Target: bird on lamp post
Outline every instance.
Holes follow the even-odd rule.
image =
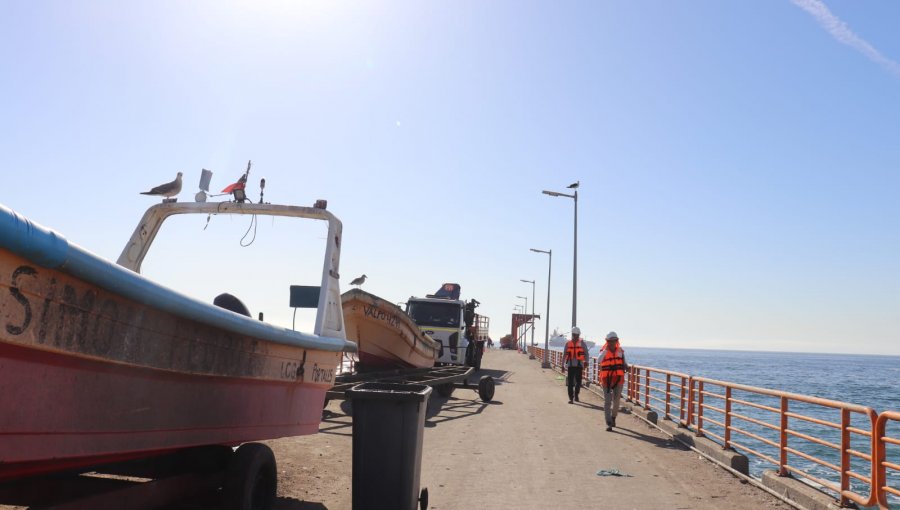
[[[364,274],[359,277],[354,279],[350,282],[350,285],[353,285],[357,287],[357,288],[364,283],[367,277],[365,274]]]

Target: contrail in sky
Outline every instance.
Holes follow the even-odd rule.
[[[880,65],[896,76],[900,77],[900,64],[893,60],[883,55],[869,43],[858,36],[839,18],[833,14],[821,0],[790,0],[796,5],[807,12],[833,37],[838,41],[851,47],[864,55],[874,62]]]

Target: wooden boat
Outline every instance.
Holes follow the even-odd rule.
[[[357,343],[359,360],[358,371],[373,371],[400,368],[426,368],[434,366],[440,347],[438,343],[419,329],[409,316],[396,305],[359,289],[354,289],[344,293],[341,297],[347,337]]]
[[[345,339],[338,281],[342,223],[324,208],[226,202],[222,203],[161,203],[146,211],[116,265],[68,242],[65,238],[0,205],[0,457],[0,480],[144,457],[202,445],[237,445],[245,442],[314,433],[318,430],[326,391],[332,386],[342,352],[356,347]],[[163,221],[174,214],[287,216],[327,221],[328,232],[320,287],[310,287],[319,293],[314,332],[302,333],[270,324],[185,296],[140,275],[141,263]]]

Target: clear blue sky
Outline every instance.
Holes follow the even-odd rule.
[[[506,333],[517,295],[532,295],[521,279],[537,279],[537,312],[546,311],[547,257],[528,248],[554,250],[550,327],[570,328],[572,279],[572,200],[541,195],[579,180],[578,324],[590,340],[618,330],[624,345],[900,354],[900,56],[900,3],[837,0],[528,2],[517,1],[251,2],[6,2],[0,24],[0,135],[5,181],[1,202],[104,257],[115,259],[145,208],[158,200],[137,193],[185,172],[183,201],[192,199],[202,167],[215,171],[213,186],[220,188],[237,178],[250,158],[255,162],[251,180],[267,177],[266,200],[307,205],[322,197],[344,223],[342,283],[366,272],[365,289],[395,302],[435,291],[442,282],[459,282],[465,297],[480,299],[495,339]],[[199,282],[182,277],[185,292]]]

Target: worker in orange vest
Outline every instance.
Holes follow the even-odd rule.
[[[572,338],[566,343],[563,364],[563,371],[567,371],[567,387],[569,399],[569,404],[579,400],[579,395],[581,387],[583,368],[585,367],[587,358],[587,347],[584,342],[580,337],[580,330],[577,326],[572,328],[571,335]]]
[[[619,345],[619,339],[615,331],[610,331],[606,337],[606,343],[598,355],[599,375],[599,381],[604,391],[604,410],[607,427],[606,431],[611,431],[616,425],[616,416],[618,411],[621,394],[628,366],[625,360],[624,350]]]

